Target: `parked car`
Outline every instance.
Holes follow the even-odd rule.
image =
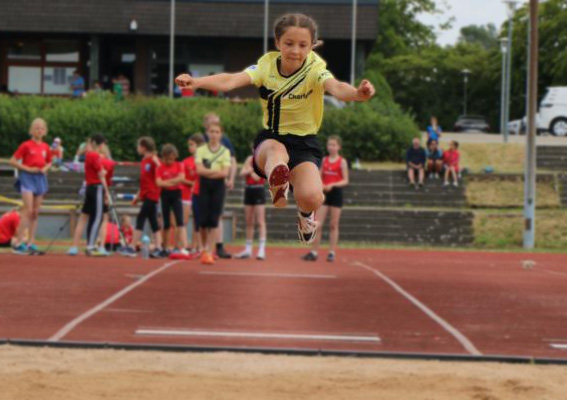
[[[324,104],[326,107],[340,109],[342,109],[348,105],[344,102],[332,96],[328,95],[324,95]]]
[[[524,119],[511,121],[508,124],[508,130],[510,135],[525,135],[527,131],[527,117],[522,118]],[[541,117],[536,113],[536,134],[539,135],[543,134],[547,129],[543,128],[541,122]]]
[[[490,127],[486,120],[486,118],[482,116],[470,115],[465,115],[459,117],[454,126],[453,132],[479,132],[490,133]]]
[[[539,114],[541,127],[547,130],[554,136],[567,136],[567,87],[549,87],[546,95],[541,102]]]

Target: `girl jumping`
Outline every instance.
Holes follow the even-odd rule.
[[[278,51],[265,54],[256,64],[239,73],[224,73],[195,79],[187,74],[179,75],[175,81],[181,88],[200,89],[225,92],[252,84],[258,87],[264,115],[263,122],[265,130],[258,135],[254,143],[253,167],[258,176],[267,178],[272,201],[275,207],[285,207],[287,203],[287,194],[291,183],[298,208],[298,234],[301,242],[310,243],[314,240],[317,227],[314,214],[324,201],[323,187],[319,170],[322,155],[316,136],[321,124],[323,115],[323,96],[326,91],[342,101],[368,101],[375,93],[374,87],[369,81],[363,80],[358,88],[337,80],[326,68],[326,62],[312,50],[319,44],[316,21],[302,14],[288,14],[280,18],[275,25],[275,44]]]
[[[25,255],[38,251],[35,241],[39,210],[48,189],[47,173],[51,167],[51,154],[49,146],[42,140],[47,133],[47,124],[43,119],[38,118],[32,121],[29,132],[31,139],[21,144],[10,160],[10,165],[19,170],[19,175],[16,186],[22,197],[23,205],[21,216],[21,222],[18,227],[16,240],[14,242],[13,252],[16,254]],[[24,240],[25,231],[29,228],[29,236],[27,245]]]

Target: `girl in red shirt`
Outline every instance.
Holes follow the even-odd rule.
[[[329,136],[327,143],[327,150],[330,155],[323,159],[321,174],[325,196],[324,204],[320,207],[316,214],[316,221],[318,221],[319,227],[311,251],[302,258],[307,261],[316,261],[318,256],[318,250],[320,245],[322,230],[327,214],[330,213],[330,230],[329,234],[330,244],[327,261],[332,262],[335,260],[335,253],[339,237],[339,224],[343,203],[343,188],[349,184],[348,164],[346,160],[339,155],[342,145],[342,141],[340,137],[336,136]]]
[[[185,175],[181,163],[176,161],[178,157],[178,152],[175,146],[171,144],[165,144],[161,150],[162,164],[157,168],[156,177],[156,185],[161,188],[161,201],[164,233],[163,237],[164,245],[164,249],[168,249],[168,235],[164,234],[171,228],[171,211],[174,215],[176,224],[176,246],[178,246],[178,253],[187,256],[187,235],[183,217],[183,211],[181,187]]]
[[[444,152],[443,157],[445,169],[445,177],[444,186],[449,186],[450,184],[449,180],[452,175],[453,178],[453,184],[456,188],[458,185],[458,176],[459,168],[460,154],[458,150],[460,144],[456,141],[451,141],[449,150]]]
[[[42,118],[37,118],[32,121],[29,132],[31,139],[25,142],[19,147],[10,160],[10,165],[19,170],[19,176],[15,186],[21,194],[23,202],[23,207],[21,222],[19,226],[13,249],[14,254],[26,255],[32,252],[39,251],[34,242],[38,221],[39,209],[48,190],[47,174],[51,166],[51,154],[49,145],[42,141],[48,130],[46,122]],[[29,227],[29,238],[27,244],[24,241],[24,233]]]
[[[266,257],[265,252],[265,248],[267,233],[265,215],[265,205],[266,201],[265,190],[265,179],[260,177],[254,172],[253,165],[253,154],[246,159],[240,174],[245,180],[244,204],[245,206],[246,232],[246,240],[245,249],[234,257],[238,259],[247,259],[252,257],[252,253],[255,222],[258,226],[259,234],[259,249],[256,258],[263,261]]]
[[[182,193],[184,212],[184,222],[187,225],[191,216],[191,210],[193,213],[192,249],[197,256],[202,250],[202,244],[199,232],[198,215],[198,201],[193,200],[195,193],[195,189],[199,182],[199,178],[196,167],[195,158],[195,154],[198,148],[205,143],[205,138],[201,133],[197,133],[188,138],[188,148],[190,155],[183,162],[185,176],[183,182]],[[198,187],[197,189],[197,196],[198,194]]]

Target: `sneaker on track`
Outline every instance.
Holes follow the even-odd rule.
[[[136,250],[130,247],[125,247],[120,249],[119,248],[118,253],[121,255],[127,257],[137,257],[137,253]]]
[[[314,253],[311,250],[310,252],[303,256],[302,259],[305,261],[317,261],[318,256]]]
[[[21,243],[21,244],[12,248],[12,253],[20,255],[29,255],[29,250],[28,246],[24,243]]]
[[[287,206],[287,197],[289,190],[289,184],[290,174],[289,167],[285,164],[281,163],[283,164],[279,164],[272,170],[268,179],[269,185],[269,189],[273,205],[277,208],[282,208]]]
[[[79,250],[78,247],[72,247],[67,251],[67,255],[72,256],[77,256],[79,254]]]
[[[334,252],[330,252],[327,257],[327,262],[334,262],[335,260],[335,254]]]
[[[248,259],[252,257],[252,254],[249,252],[245,250],[239,253],[234,256],[235,259]]]
[[[298,233],[299,241],[305,244],[311,244],[314,240],[316,236],[317,228],[317,224],[315,220],[315,213],[313,212],[307,217],[303,216],[301,212],[298,212],[298,223],[297,221],[298,229]]]

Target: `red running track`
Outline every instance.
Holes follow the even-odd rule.
[[[119,258],[98,259],[62,256],[26,257],[0,254],[0,337],[11,339],[217,346],[423,353],[522,356],[550,358],[567,358],[567,255],[437,251],[343,250],[334,265],[323,261],[312,263],[300,261],[303,250],[278,248],[268,250],[268,261],[238,260],[219,261],[214,267],[203,267],[195,261],[177,262]],[[532,269],[522,268],[525,260],[536,261]]]

